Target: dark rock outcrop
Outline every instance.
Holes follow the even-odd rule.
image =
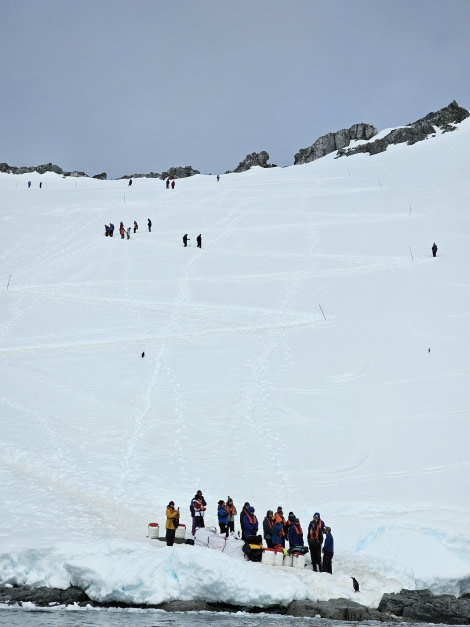
[[[244,160],[240,162],[236,169],[233,170],[233,172],[238,173],[243,172],[248,170],[252,167],[257,166],[265,168],[274,167],[278,167],[273,164],[268,164],[269,156],[268,152],[264,150],[258,153],[254,152],[246,156]],[[230,174],[230,171],[225,172]]]
[[[94,179],[103,180],[107,180],[107,174],[106,172],[102,172],[104,173],[97,174],[92,177]]]
[[[421,622],[465,625],[470,624],[470,599],[465,596],[458,598],[452,595],[433,595],[430,590],[404,590],[396,594],[390,593],[384,594],[379,605],[379,610],[401,618],[409,622]]]
[[[384,137],[369,143],[347,149],[340,149],[337,156],[349,156],[360,153],[367,153],[371,155],[377,154],[386,150],[389,145],[403,143],[411,145],[424,140],[436,133],[436,128],[438,128],[443,132],[447,132],[456,130],[456,125],[465,119],[470,116],[470,112],[459,106],[455,100],[447,106],[436,112],[432,112],[420,119],[403,127],[394,129]]]
[[[92,602],[83,590],[77,587],[71,586],[65,590],[53,588],[41,587],[34,588],[27,586],[14,586],[0,585],[0,603],[12,605],[17,604],[21,605],[24,602],[31,602],[40,607],[45,607],[53,604],[66,605],[77,604],[83,606],[88,604],[92,604]]]
[[[150,173],[145,174],[141,173],[137,173],[129,175],[124,175],[120,177],[119,176],[119,180],[126,179],[150,178],[160,178],[163,176],[159,173],[150,172]]]
[[[349,146],[351,141],[356,140],[369,140],[379,132],[373,125],[361,123],[352,126],[348,129],[342,129],[334,133],[329,133],[317,139],[310,147],[301,149],[295,154],[294,161],[294,165],[305,164],[325,156],[326,155]]]
[[[180,167],[170,167],[167,171],[163,172],[160,176],[161,179],[165,179],[169,176],[175,179],[185,178],[199,174],[201,173],[191,167],[193,166],[187,166],[183,167],[179,166]]]
[[[372,609],[350,600],[341,598],[339,599],[331,599],[328,601],[294,601],[288,606],[286,614],[295,617],[309,617],[313,618],[317,616],[334,620],[353,621],[367,621],[371,620],[385,622],[389,622],[395,620],[387,613]]]
[[[58,166],[51,163],[36,166],[22,167],[11,166],[6,163],[0,163],[0,172],[12,174],[21,174],[37,172],[42,175],[49,171],[66,177],[68,176],[77,177],[86,177],[88,176],[85,172],[76,171],[70,172],[64,171]]]

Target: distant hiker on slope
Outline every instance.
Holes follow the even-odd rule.
[[[183,246],[186,247],[187,247],[187,243],[189,239],[187,234],[185,234],[182,239],[183,239]]]
[[[175,187],[175,182],[173,179],[171,182],[171,188],[174,189]]]
[[[202,247],[202,238],[201,234],[199,234],[196,239],[197,243],[197,247],[200,248]]]
[[[432,251],[433,257],[436,257],[438,248],[435,242],[434,242],[432,247]]]
[[[149,217],[148,219],[148,231],[151,232],[152,223]]]
[[[138,228],[138,225],[136,221],[134,220],[133,228],[134,234],[135,234]]]

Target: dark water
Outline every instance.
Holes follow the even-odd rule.
[[[251,615],[240,613],[235,614],[227,613],[192,612],[184,613],[169,613],[153,610],[146,610],[68,609],[54,609],[0,608],[0,627],[8,627],[174,627],[179,626],[183,627],[215,625],[219,627],[250,627],[254,626],[267,627],[299,627],[303,625],[334,627],[347,624],[317,619],[305,619],[263,614]],[[385,623],[380,623],[381,627],[386,627]]]
[[[303,626],[320,627],[358,627],[362,624],[366,627],[396,627],[396,623],[350,623],[343,621],[333,621],[317,618],[295,618],[277,615],[251,614],[210,613],[206,612],[169,613],[153,610],[118,610],[96,609],[65,609],[9,608],[2,607],[0,611],[0,627],[169,627],[174,626],[189,627],[194,626],[199,627],[215,625],[219,627],[299,627]],[[429,624],[415,624],[411,627],[429,627]],[[446,627],[434,624],[432,627]]]

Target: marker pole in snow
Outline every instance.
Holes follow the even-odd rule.
[[[412,260],[414,263],[414,259],[412,251],[410,245],[409,248]]]
[[[325,320],[326,322],[326,317],[320,304],[319,307],[322,313]]]
[[[11,274],[10,274],[7,286],[7,290],[9,287],[9,286],[11,278]]]

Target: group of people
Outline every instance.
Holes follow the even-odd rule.
[[[182,239],[183,241],[183,247],[187,247],[188,243],[190,240],[187,233],[185,234],[184,234]],[[200,248],[202,247],[202,235],[200,234],[196,237],[197,247]]]
[[[285,519],[282,506],[279,506],[276,511],[268,510],[262,524],[262,534],[268,548],[285,550],[287,542],[291,553],[304,547],[305,543],[304,533],[298,517],[291,511]],[[310,553],[313,570],[317,572],[327,572],[332,574],[332,561],[334,553],[334,540],[331,531],[331,527],[327,526],[321,518],[319,512],[315,512],[308,526],[306,537],[308,549]],[[235,532],[235,522],[238,512],[232,498],[229,496],[226,501],[218,500],[217,514],[220,533],[228,537],[230,533]],[[241,538],[245,540],[251,536],[258,536],[259,524],[254,507],[246,501],[238,517],[240,528]],[[192,522],[191,532],[193,536],[198,529],[205,527],[204,516],[208,505],[200,489],[191,500],[190,507]],[[171,500],[166,509],[166,540],[168,546],[172,546],[179,523],[179,508],[176,508]]]
[[[133,228],[134,235],[139,228],[136,220],[133,221],[133,227],[129,227],[126,229],[123,222],[120,222],[119,231],[122,240],[127,236],[127,239],[130,239],[131,228]],[[105,237],[113,237],[115,226],[111,221],[110,224],[105,224]],[[147,223],[149,233],[151,231],[152,223],[149,217]]]

